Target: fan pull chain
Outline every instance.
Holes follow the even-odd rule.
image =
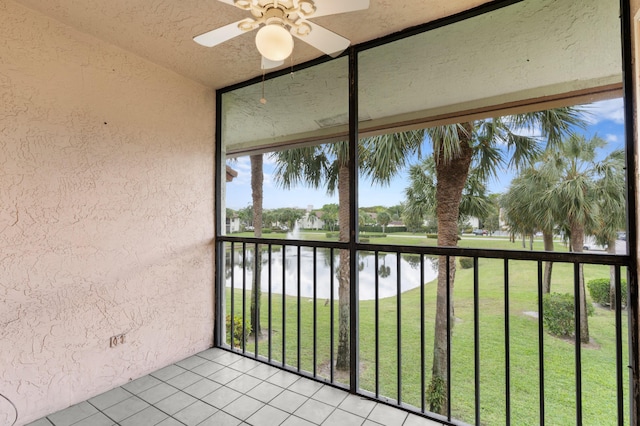
[[[290,75],[291,79],[294,79],[294,63],[293,54],[290,55],[291,63],[291,70]]]
[[[265,97],[265,70],[263,67],[262,72],[263,70],[262,79],[262,96],[260,100],[260,103],[264,105],[265,103],[266,105],[267,101]]]

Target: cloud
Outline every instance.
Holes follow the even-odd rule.
[[[525,137],[532,138],[541,138],[542,132],[542,127],[538,124],[523,126],[516,125],[515,121],[507,117],[506,119],[506,123],[511,130],[513,134]],[[500,143],[503,144],[503,142]]]
[[[542,133],[541,127],[540,126],[537,126],[533,127],[521,127],[515,128],[513,129],[513,133],[518,135],[521,136],[532,138],[540,138]]]
[[[250,184],[251,171],[251,167],[249,157],[238,157],[233,160],[226,163],[233,169],[239,173],[233,182],[237,185],[241,185]]]
[[[230,161],[226,164],[238,172],[238,177],[234,179],[234,183],[250,184],[251,180],[251,162],[249,156],[235,157],[234,161]],[[273,185],[273,172],[275,168],[275,162],[271,155],[265,155],[263,158],[264,185]]]
[[[272,173],[268,173],[265,169],[265,171],[263,175],[263,185],[266,187],[275,187],[274,176]]]
[[[593,103],[585,107],[585,109],[588,113],[586,119],[592,124],[597,124],[604,121],[612,121],[617,124],[624,124],[624,103],[622,98],[617,98]]]
[[[619,141],[619,139],[617,135],[613,134],[606,134],[604,139],[608,142],[610,143],[614,143]]]
[[[270,165],[275,166],[277,163],[277,158],[275,154],[276,153],[268,153],[263,156],[263,161],[265,165]]]

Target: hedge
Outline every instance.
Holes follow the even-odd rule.
[[[573,335],[575,333],[574,310],[574,298],[572,294],[551,293],[543,295],[543,304],[544,314],[543,321],[549,332],[553,335],[564,337]],[[587,303],[587,316],[593,315],[594,309],[592,303]]]
[[[384,238],[388,236],[385,234],[360,234],[359,237],[359,242],[364,243],[364,242],[368,242],[372,238]],[[331,239],[338,239],[339,237],[339,233],[332,232],[328,232],[327,234],[326,232],[326,238]]]
[[[462,269],[469,269],[473,267],[474,263],[474,259],[470,257],[459,257],[459,262]]]
[[[406,232],[408,227],[404,226],[386,226],[383,231],[382,226],[363,225],[359,227],[359,232],[372,233],[391,233]]]
[[[593,301],[601,305],[606,306],[610,306],[610,280],[607,278],[601,278],[599,279],[595,279],[588,281],[587,286],[590,294]],[[627,297],[627,285],[626,280],[621,280],[621,293],[622,305],[626,305]]]

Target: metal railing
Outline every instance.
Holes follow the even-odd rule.
[[[625,255],[593,254],[358,244],[355,250],[348,243],[227,237],[217,239],[218,261],[216,345],[319,381],[450,424],[499,422],[521,424],[524,411],[537,415],[539,421],[529,418],[532,423],[555,423],[558,411],[573,411],[571,423],[592,423],[596,404],[612,423],[624,425],[628,404],[625,334],[622,275],[631,260]],[[612,267],[615,278],[615,309],[612,313],[600,308],[593,322],[605,331],[591,347],[580,343],[580,303],[574,303],[572,338],[551,337],[544,322],[543,262],[554,262],[554,271],[570,282],[560,284],[579,300],[581,268]],[[454,305],[450,291],[445,292],[446,313],[454,306],[462,315],[446,315],[446,387],[441,391],[447,403],[436,413],[431,411],[429,395],[434,392],[430,374],[437,294],[434,273],[441,263],[445,264],[447,289],[451,287],[451,272],[456,257],[472,258],[471,271],[458,268],[455,291],[463,294]],[[356,281],[358,300],[348,300],[349,312],[357,311],[356,333],[350,334],[349,348],[356,353],[346,373],[335,366],[339,335],[338,269],[343,266],[339,258],[340,252],[349,254],[349,268],[357,267]],[[256,317],[264,329],[260,336],[251,329]],[[608,362],[598,357],[604,352],[614,354]],[[573,371],[558,371],[558,365],[572,366]],[[525,277],[520,275],[523,270],[535,271]],[[262,292],[254,290],[259,282]],[[536,380],[522,380],[533,375]],[[521,310],[530,308],[525,316]],[[529,292],[525,302],[523,292]]]

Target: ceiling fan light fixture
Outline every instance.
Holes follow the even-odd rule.
[[[283,26],[276,24],[272,24],[270,25],[266,25],[260,29],[256,35],[255,43],[258,50],[264,57],[272,61],[282,61],[290,56],[293,50],[294,44],[292,35]]]

